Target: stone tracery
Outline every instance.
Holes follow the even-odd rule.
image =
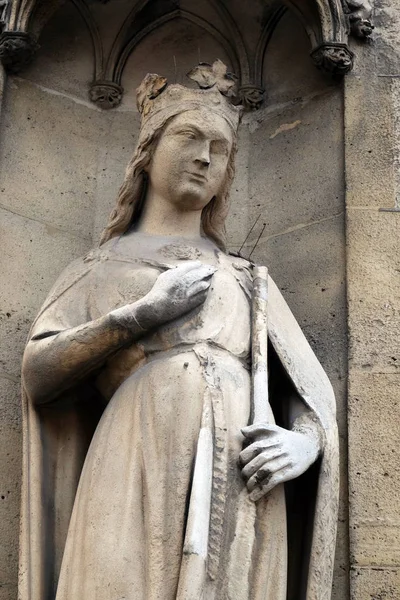
[[[307,1],[291,0],[273,3],[264,18],[264,27],[255,52],[251,53],[246,46],[237,23],[225,5],[219,0],[207,0],[207,4],[216,13],[213,21],[203,15],[201,5],[194,5],[192,10],[186,10],[178,3],[161,3],[157,1],[138,0],[126,18],[114,40],[108,55],[104,57],[103,45],[92,9],[84,0],[72,0],[86,22],[93,43],[93,81],[89,90],[89,99],[102,108],[113,108],[119,105],[123,92],[121,81],[125,65],[130,55],[140,42],[157,28],[174,19],[185,19],[204,29],[221,44],[230,60],[232,69],[239,77],[238,85],[243,103],[250,110],[259,108],[266,97],[262,79],[262,70],[265,54],[272,34],[287,8],[295,13],[306,30],[311,46],[311,57],[317,67],[330,74],[342,76],[352,69],[354,56],[347,44],[349,33],[364,40],[371,34],[373,26],[370,20],[371,8],[368,2],[340,0]],[[19,72],[32,60],[39,45],[40,35],[49,18],[66,0],[17,0],[11,4],[4,30],[0,37],[0,58],[8,72]],[[3,9],[3,19],[7,11]]]

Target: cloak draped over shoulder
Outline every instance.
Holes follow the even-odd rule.
[[[247,261],[218,252],[218,268],[204,306],[148,335],[135,344],[115,354],[97,373],[47,406],[35,407],[23,387],[24,444],[20,560],[19,600],[120,600],[176,600],[196,446],[205,406],[211,407],[214,435],[213,470],[208,555],[209,587],[204,589],[203,600],[329,600],[335,548],[338,499],[338,448],[334,395],[328,379],[276,285],[270,278],[268,303],[269,339],[272,349],[271,380],[275,379],[276,391],[271,390],[271,405],[279,408],[284,400],[283,390],[292,389],[315,416],[324,431],[324,453],[315,466],[287,487],[286,499],[281,485],[255,505],[250,502],[236,462],[243,441],[239,429],[248,423],[250,396],[249,377],[251,272]],[[92,320],[146,292],[160,272],[177,261],[163,262],[152,257],[123,256],[114,242],[69,266],[53,288],[34,324],[30,336],[68,329]]]

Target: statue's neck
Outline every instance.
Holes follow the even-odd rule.
[[[200,238],[201,228],[201,210],[188,211],[184,211],[180,208],[149,189],[147,194],[142,213],[134,231],[152,235],[169,236],[177,236],[185,238]]]

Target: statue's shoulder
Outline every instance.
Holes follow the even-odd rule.
[[[58,287],[59,289],[66,288],[78,281],[90,272],[95,271],[96,266],[109,260],[114,254],[114,250],[115,240],[111,240],[100,247],[93,248],[84,255],[75,260],[66,267],[59,277],[53,289],[56,291]]]
[[[85,264],[84,259],[86,257],[80,257],[71,262],[62,272],[56,280],[40,310],[37,318],[69,290],[73,289],[78,282],[80,282],[90,270],[89,266]]]
[[[239,269],[243,269],[249,272],[251,272],[253,264],[248,260],[237,253],[230,251],[224,255],[225,259],[231,265],[235,268]]]
[[[85,255],[81,259],[82,263],[87,266],[91,268],[95,265],[99,263],[103,263],[115,257],[116,253],[116,248],[119,238],[112,238],[100,246],[93,248]]]
[[[87,276],[95,270],[97,265],[107,260],[112,252],[112,244],[108,242],[103,246],[91,249],[89,252],[71,262],[60,274],[50,291],[43,305],[39,314],[41,314],[51,305],[55,302],[69,290],[73,291],[77,286],[87,278]]]

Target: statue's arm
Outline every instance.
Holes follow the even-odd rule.
[[[23,362],[23,376],[25,389],[33,404],[43,404],[55,400],[60,394],[73,387],[102,365],[111,355],[123,347],[132,344],[147,332],[190,311],[204,301],[215,269],[195,261],[190,261],[179,267],[174,268],[160,275],[151,291],[140,300],[112,311],[104,316],[70,328],[62,328],[55,330],[40,326],[40,321],[26,347]]]
[[[25,349],[22,368],[24,384],[29,397],[35,405],[50,402],[65,391],[74,386],[103,364],[108,357],[125,345],[130,344],[143,335],[144,331],[134,319],[139,307],[132,306],[132,325],[128,327],[111,313],[105,316],[73,328],[60,331],[45,331],[32,336]]]

